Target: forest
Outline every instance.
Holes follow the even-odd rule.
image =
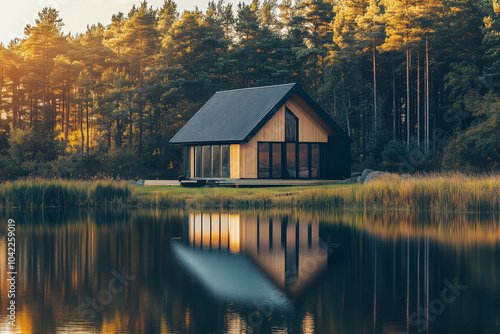
[[[165,0],[161,8],[153,8],[145,1],[123,13],[113,14],[109,24],[90,25],[83,34],[63,33],[64,22],[56,9],[44,8],[32,25],[25,26],[25,36],[0,47],[0,180],[33,177],[92,178],[106,176],[124,178],[174,178],[181,173],[182,149],[169,144],[169,140],[217,90],[297,82],[338,122],[353,139],[352,152],[353,171],[371,168],[403,173],[452,170],[470,173],[498,172],[500,160],[500,3],[495,0],[264,0],[234,6],[223,1],[209,3],[207,9],[179,12],[174,0]]]

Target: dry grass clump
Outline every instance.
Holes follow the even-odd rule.
[[[370,180],[367,184],[349,187],[335,187],[325,190],[314,190],[301,194],[296,200],[298,207],[348,207],[358,209],[395,209],[413,211],[456,212],[499,212],[500,204],[500,176],[496,175],[478,176],[472,176],[461,174],[439,174],[408,176],[401,176],[394,174],[385,174]]]
[[[101,206],[108,207],[125,206],[131,203],[134,192],[134,188],[124,181],[107,180],[87,181],[54,180],[36,179],[26,179],[10,182],[6,182],[0,185],[0,207],[29,207],[33,208],[40,207],[88,207]]]

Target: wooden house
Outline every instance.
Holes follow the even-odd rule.
[[[190,178],[201,179],[341,179],[351,177],[351,139],[331,117],[296,83],[222,91],[216,93],[183,127],[169,142],[184,146],[184,172],[189,171]]]

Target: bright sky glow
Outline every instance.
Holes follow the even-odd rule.
[[[39,12],[45,7],[51,7],[57,9],[65,25],[62,30],[66,33],[78,33],[85,32],[88,25],[100,23],[106,26],[110,23],[112,15],[121,12],[127,14],[134,4],[139,7],[141,0],[23,0],[19,1],[13,0],[2,0],[2,9],[0,13],[0,42],[7,46],[13,38],[24,38],[24,29],[28,23],[34,25]],[[193,10],[197,6],[202,10],[206,9],[209,0],[177,0],[178,11],[182,13],[185,10]],[[160,8],[163,4],[164,0],[149,0],[148,5],[154,8]],[[226,0],[225,3],[233,3],[235,8],[239,0]]]

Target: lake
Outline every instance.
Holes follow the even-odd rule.
[[[240,212],[163,210],[81,211],[50,210],[1,212],[0,245],[0,332],[5,333],[453,333],[500,333],[500,229],[498,218],[485,215],[457,215],[449,216],[397,213],[350,213],[255,211]],[[17,272],[16,293],[16,329],[8,326],[7,225],[9,217],[16,221]]]

